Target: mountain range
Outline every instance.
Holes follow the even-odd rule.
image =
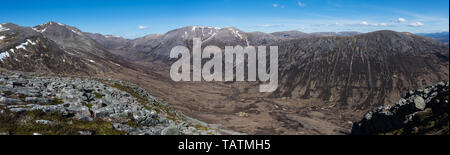
[[[47,72],[60,75],[73,75],[112,78],[128,81],[143,87],[151,94],[172,105],[178,110],[190,116],[209,123],[220,124],[224,128],[250,134],[348,134],[354,121],[358,121],[362,115],[375,107],[395,102],[410,90],[416,90],[443,80],[449,80],[449,46],[435,39],[405,32],[381,31],[367,33],[349,32],[341,32],[305,33],[297,31],[290,31],[270,33],[256,32],[245,32],[233,27],[221,28],[201,26],[189,26],[173,30],[163,34],[154,34],[135,39],[126,39],[121,37],[84,32],[74,27],[55,22],[51,22],[32,27],[23,27],[11,23],[1,24],[0,31],[0,68],[30,72]],[[201,38],[204,46],[215,45],[221,48],[232,45],[279,46],[279,89],[272,94],[258,93],[258,82],[177,83],[170,80],[169,73],[171,62],[169,52],[174,47],[180,45],[192,48],[192,40],[195,36]]]
[[[448,45],[449,41],[449,32],[441,32],[439,33],[420,33],[417,35],[421,35],[429,37],[434,38],[444,43],[447,43]]]

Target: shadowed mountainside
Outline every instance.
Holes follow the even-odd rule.
[[[279,68],[280,78],[280,88],[272,95],[279,97],[319,98],[326,102],[336,102],[341,106],[360,109],[364,109],[385,104],[390,99],[394,96],[398,98],[399,93],[411,89],[417,89],[448,78],[449,60],[448,62],[449,48],[436,40],[407,33],[401,33],[390,31],[380,31],[349,37],[322,37],[309,39],[291,40],[278,44],[280,64]]]

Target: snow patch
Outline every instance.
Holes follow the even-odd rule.
[[[75,54],[64,50],[64,52],[65,52],[70,55],[75,55]]]
[[[37,32],[42,33],[46,31],[47,29],[47,27],[46,27],[42,30],[40,30],[36,28],[31,28]]]
[[[80,32],[72,29],[71,31],[79,35],[84,35]]]
[[[240,31],[234,30],[230,28],[229,30],[233,32],[232,33],[235,37],[239,37],[240,39],[244,39],[243,38],[239,32]]]
[[[192,26],[192,31],[194,31],[198,28],[203,30],[204,29],[213,29],[218,30],[222,28],[217,27],[203,26]]]
[[[27,39],[27,42],[33,45],[35,45],[37,44],[29,39]]]
[[[20,44],[22,45],[16,46],[16,49],[21,49],[26,50],[25,46],[28,45],[28,42],[24,43]]]
[[[2,23],[1,25],[0,23],[0,32],[11,30],[7,27],[3,27]]]
[[[9,57],[9,53],[6,51],[2,53],[0,53],[0,61],[3,61],[4,58]]]
[[[0,36],[0,40],[2,40],[6,38],[5,36]]]
[[[14,48],[19,49],[27,50],[26,49],[26,47],[24,47],[30,45],[28,44],[35,45],[37,44],[29,39],[28,38],[26,42],[19,45]]]
[[[94,63],[96,62],[93,60],[89,60],[89,62]]]
[[[188,32],[186,31],[185,30],[183,38],[187,38],[188,36]]]

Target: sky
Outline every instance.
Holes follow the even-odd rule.
[[[391,30],[403,32],[422,33],[429,33],[449,31],[449,0],[443,0],[188,0],[75,0],[0,0],[0,24],[9,22],[24,26],[33,26],[52,21],[58,22],[77,27],[83,31],[122,36],[126,38],[135,38],[150,34],[162,34],[174,29],[186,26],[194,26],[235,27],[247,32],[260,31],[269,33],[280,31],[296,30],[309,33],[314,32],[332,32],[349,31],[368,32],[380,30]]]

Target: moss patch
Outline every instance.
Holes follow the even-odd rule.
[[[203,130],[204,131],[209,130],[209,128],[204,126],[201,126],[200,124],[196,124],[192,126],[198,130]]]
[[[82,103],[81,101],[82,105],[83,105],[89,108],[92,108],[94,106],[91,104],[87,103],[83,101]]]
[[[134,120],[133,114],[129,113],[131,114],[128,114],[128,118],[129,120],[125,123],[129,126],[135,128],[139,127],[139,125],[135,119]]]
[[[12,91],[5,91],[3,92],[6,97],[10,98],[19,99],[23,101],[25,101],[25,99],[27,96],[23,94],[11,92]]]
[[[39,133],[45,135],[77,135],[79,131],[89,131],[96,135],[123,135],[126,133],[122,131],[115,130],[110,122],[108,122],[98,119],[93,120],[95,121],[88,121],[78,120],[70,118],[65,117],[60,114],[56,113],[50,113],[48,114],[41,111],[30,111],[22,113],[17,113],[6,111],[4,114],[0,115],[0,132],[7,133],[13,135],[31,135],[34,133]],[[35,123],[35,120],[48,120],[54,122],[52,125],[47,125],[43,124]]]
[[[61,99],[57,97],[54,97],[52,102],[49,104],[54,105],[64,104],[64,101]]]
[[[96,92],[93,92],[93,94],[94,94],[96,98],[102,98],[103,97],[100,93]]]

